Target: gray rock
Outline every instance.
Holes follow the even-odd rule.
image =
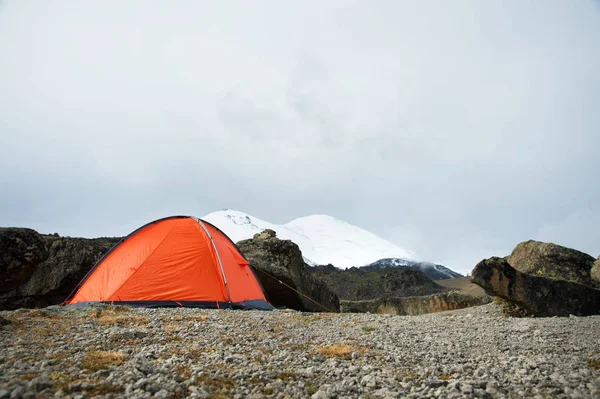
[[[51,388],[52,387],[52,383],[49,378],[47,374],[43,374],[31,380],[28,385],[28,389],[33,391],[40,392],[47,388]]]
[[[163,399],[169,398],[171,394],[166,390],[164,389],[162,389],[160,390],[154,394],[155,399],[156,398]]]
[[[587,315],[600,314],[600,290],[571,281],[554,279],[522,273],[513,268],[505,259],[494,257],[480,262],[473,271],[471,277],[472,282],[482,287],[488,294],[506,299],[524,309],[530,314],[538,316],[552,316]]]
[[[61,307],[54,318],[21,311],[2,315],[35,324],[35,333],[52,332],[52,347],[45,341],[3,332],[0,348],[0,357],[20,360],[0,364],[0,390],[12,391],[21,387],[20,396],[61,397],[54,387],[25,391],[29,382],[21,380],[21,376],[39,373],[42,363],[52,359],[52,367],[60,373],[53,375],[52,382],[76,381],[77,392],[68,392],[70,397],[87,397],[106,388],[104,399],[163,397],[178,397],[287,398],[327,397],[344,398],[371,397],[443,398],[570,397],[597,398],[600,391],[600,376],[595,367],[599,346],[597,332],[600,328],[600,316],[514,319],[503,318],[495,303],[446,314],[430,314],[418,316],[386,316],[371,314],[333,314],[301,313],[290,311],[254,312],[184,309],[130,309],[131,319],[149,318],[147,334],[132,341],[107,342],[107,325]],[[109,367],[101,374],[79,367],[85,354],[97,350],[115,350],[128,356],[126,361]],[[376,327],[367,334],[362,327]],[[235,361],[224,363],[229,356]],[[352,351],[361,355],[353,358]],[[125,328],[137,329],[134,324]]]
[[[590,270],[594,262],[593,257],[580,251],[554,244],[530,240],[518,244],[507,259],[508,263],[517,270],[526,274],[551,278],[575,282],[581,284],[600,288],[600,284],[590,278]]]

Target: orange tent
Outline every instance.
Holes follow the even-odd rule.
[[[248,262],[229,238],[212,224],[197,218],[186,216],[174,216],[152,222],[136,230],[113,247],[88,273],[67,300],[67,304],[99,302],[151,307],[162,306],[176,306],[218,308],[273,309],[266,299],[262,289]]]

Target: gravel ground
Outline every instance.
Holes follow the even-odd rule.
[[[205,398],[376,398],[467,397],[600,398],[600,316],[588,317],[521,319],[503,317],[494,303],[456,312],[418,316],[403,316],[360,314],[317,314],[283,311],[272,312],[184,309],[135,309],[109,306],[78,309],[67,307],[0,312],[12,324],[0,328],[0,398],[72,397],[139,398],[147,397],[168,398],[188,397]]]

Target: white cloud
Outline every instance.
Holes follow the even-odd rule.
[[[587,209],[596,216],[600,195],[597,185],[600,114],[596,111],[600,96],[597,74],[600,64],[600,11],[594,3],[474,1],[379,2],[375,5],[351,1],[253,2],[214,3],[142,1],[93,3],[72,1],[48,1],[41,5],[17,0],[0,2],[0,58],[0,100],[0,225],[21,225],[75,235],[124,234],[118,227],[170,213],[205,214],[220,208],[233,207],[278,224],[310,213],[327,213],[377,233],[436,261],[447,261],[463,271],[493,251],[504,253],[526,238],[546,236],[589,251],[600,252],[588,227],[590,218],[566,216]],[[558,235],[559,225],[575,233]]]

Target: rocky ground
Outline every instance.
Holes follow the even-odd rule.
[[[496,303],[452,312],[418,316],[403,316],[360,314],[315,314],[292,311],[238,311],[183,309],[134,309],[108,306],[89,308],[53,307],[41,310],[21,310],[0,313],[11,324],[0,327],[0,397],[114,397],[284,398],[471,397],[600,398],[600,316],[556,318],[503,318]]]

